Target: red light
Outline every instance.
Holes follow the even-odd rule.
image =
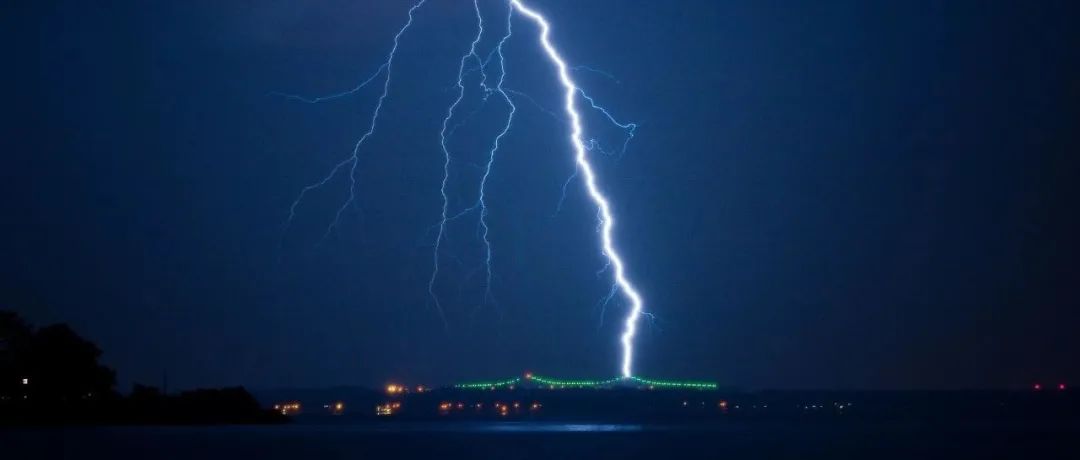
[[[1058,390],[1062,391],[1066,390],[1066,385],[1063,383],[1062,383],[1058,385]]]
[[[1033,385],[1033,389],[1037,391],[1042,389],[1042,385],[1038,383],[1037,383]]]

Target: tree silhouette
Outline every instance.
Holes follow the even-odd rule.
[[[33,330],[16,313],[0,310],[0,403],[12,400],[19,392],[22,380],[27,374],[29,348],[32,340]]]
[[[19,403],[37,406],[57,406],[78,405],[113,397],[116,381],[114,371],[98,362],[102,352],[95,344],[81,337],[65,324],[46,326],[36,331],[15,313],[0,310],[0,398]]]
[[[164,394],[157,388],[136,384],[130,396],[122,399],[115,391],[116,380],[114,370],[98,363],[102,352],[95,344],[81,337],[65,324],[47,326],[36,330],[13,312],[0,311],[0,425],[9,424],[126,423],[145,424],[278,423],[288,419],[277,412],[262,408],[254,397],[242,387],[186,391],[175,395]]]
[[[64,323],[42,328],[35,333],[31,347],[30,371],[34,396],[43,398],[49,401],[70,401],[99,399],[112,393],[116,383],[114,371],[98,363],[101,351],[96,345],[82,338]]]

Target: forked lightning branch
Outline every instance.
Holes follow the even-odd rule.
[[[620,340],[622,355],[620,369],[623,380],[633,378],[634,341],[644,306],[643,297],[629,278],[624,260],[615,242],[616,222],[609,197],[602,190],[596,170],[590,161],[589,154],[598,150],[596,140],[586,138],[582,124],[581,101],[585,101],[589,108],[600,111],[607,120],[626,132],[623,149],[634,133],[636,124],[618,122],[605,108],[599,105],[578,86],[571,73],[574,68],[591,69],[586,66],[570,67],[555,44],[551,22],[541,13],[521,0],[509,0],[501,17],[506,23],[500,27],[503,33],[492,50],[482,54],[478,48],[487,30],[478,0],[473,0],[477,32],[459,59],[455,99],[447,106],[438,136],[440,150],[443,155],[443,176],[439,190],[442,201],[441,214],[433,244],[432,267],[428,288],[435,310],[446,325],[443,307],[434,287],[440,272],[441,251],[448,222],[473,214],[477,215],[480,238],[484,248],[485,288],[484,302],[495,302],[491,292],[494,255],[489,237],[488,211],[485,192],[499,153],[500,144],[511,131],[517,107],[511,94],[527,97],[523,92],[504,88],[506,73],[504,45],[511,39],[515,17],[524,20],[535,35],[535,40],[563,94],[561,104],[570,131],[566,134],[576,166],[574,178],[580,178],[597,213],[600,250],[612,272],[611,296],[619,293],[628,304]],[[465,96],[465,75],[474,69],[481,72],[480,85],[485,97],[496,94],[506,107],[505,122],[491,142],[478,186],[478,198],[467,208],[453,212],[449,207],[447,185],[454,156],[447,142],[461,116],[458,109]],[[341,174],[349,181],[349,192],[325,230],[328,235],[338,226],[343,212],[356,198],[357,169],[362,148],[376,130],[381,110],[390,90],[395,58],[402,38],[412,26],[416,14],[429,0],[420,0],[408,10],[407,20],[394,36],[392,45],[385,59],[370,76],[352,89],[325,96],[312,98],[295,95],[280,94],[291,99],[314,104],[352,95],[370,84],[381,84],[381,90],[365,131],[357,140],[350,154],[336,164],[321,178],[303,188],[290,207],[289,224],[309,192],[324,186]],[[487,74],[489,66],[497,69],[494,75]]]

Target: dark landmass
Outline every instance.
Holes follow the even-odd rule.
[[[159,389],[136,384],[130,395],[122,395],[116,391],[115,371],[97,362],[102,352],[96,345],[82,338],[66,325],[61,324],[35,329],[13,313],[0,310],[0,425],[137,424],[193,424],[276,423],[288,420],[279,413],[263,408],[255,398],[243,388],[202,389],[166,395]]]
[[[997,390],[973,391],[762,391],[606,389],[514,389],[484,390],[438,389],[389,397],[384,393],[358,388],[338,388],[322,390],[277,390],[258,393],[264,404],[284,410],[301,423],[344,423],[385,420],[406,421],[530,421],[657,424],[768,420],[820,422],[835,421],[908,421],[912,422],[959,421],[1051,421],[1080,422],[1080,399],[1072,391],[1056,390],[1029,391]]]
[[[392,421],[455,422],[492,421],[589,422],[596,423],[683,424],[762,420],[805,421],[813,423],[840,421],[907,421],[925,423],[948,421],[1051,421],[1072,424],[1080,423],[1080,398],[1064,387],[1003,391],[748,391],[736,389],[664,389],[647,386],[616,385],[608,388],[563,388],[522,385],[496,388],[420,388],[392,393],[357,387],[265,390],[254,395],[241,387],[197,390],[168,394],[161,389],[136,384],[128,396],[116,391],[115,372],[98,362],[102,350],[63,324],[34,329],[13,313],[0,311],[0,425],[126,424],[130,425],[283,423],[289,421],[327,424]]]

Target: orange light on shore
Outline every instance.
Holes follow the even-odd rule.
[[[273,409],[283,415],[293,415],[299,413],[301,407],[300,403],[296,402],[291,402],[287,403],[281,403],[273,405]]]
[[[394,409],[389,403],[384,405],[376,405],[375,410],[377,416],[390,416],[394,414]]]

